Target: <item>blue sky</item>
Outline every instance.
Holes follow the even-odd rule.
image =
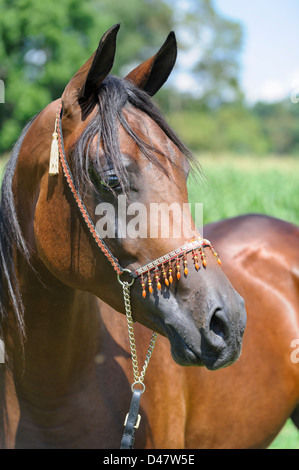
[[[214,5],[218,11],[233,19],[239,20],[243,24],[244,34],[244,41],[242,55],[241,84],[248,101],[253,102],[259,99],[273,101],[290,96],[294,89],[299,90],[299,0],[214,0]]]

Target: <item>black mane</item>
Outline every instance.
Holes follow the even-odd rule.
[[[29,259],[29,253],[26,242],[22,233],[17,216],[12,186],[13,177],[20,149],[27,132],[35,118],[35,116],[24,128],[20,137],[14,147],[6,168],[1,187],[0,216],[0,268],[1,272],[0,281],[0,337],[3,334],[2,329],[3,322],[7,315],[7,308],[10,303],[13,308],[15,314],[19,331],[21,337],[24,337],[25,333],[23,318],[23,309],[21,295],[16,278],[14,265],[13,252],[13,248],[16,248],[22,252],[26,259]]]
[[[73,150],[72,167],[75,179],[79,188],[84,183],[88,185],[92,183],[89,169],[90,161],[88,157],[89,151],[89,145],[93,138],[97,136],[99,143],[101,140],[106,158],[110,161],[124,191],[129,187],[128,176],[122,163],[121,153],[118,136],[118,124],[120,123],[127,133],[137,145],[142,153],[163,172],[167,173],[165,167],[157,157],[158,153],[175,165],[171,155],[166,151],[162,153],[141,139],[127,121],[123,112],[125,108],[131,112],[135,109],[142,111],[154,121],[194,166],[196,166],[196,162],[192,154],[166,122],[164,118],[147,93],[134,86],[132,83],[127,80],[112,76],[108,76],[99,89],[98,94],[97,112],[95,117],[88,125],[77,142]],[[96,171],[101,176],[102,166],[98,155],[96,160],[93,164]]]
[[[23,307],[21,295],[16,277],[13,254],[13,249],[16,248],[21,251],[26,259],[29,260],[29,252],[18,221],[15,205],[12,184],[13,177],[20,149],[26,134],[32,123],[35,118],[33,118],[26,126],[14,147],[6,169],[2,183],[1,191],[0,210],[0,314],[0,339],[4,339],[3,327],[8,314],[8,308],[12,305],[19,334],[21,345],[22,347],[25,336],[25,328],[23,314]],[[5,349],[5,363],[0,363],[0,447],[5,447],[5,422],[7,418],[6,412],[5,395],[5,367],[11,367],[8,355]]]

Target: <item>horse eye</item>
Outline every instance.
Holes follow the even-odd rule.
[[[105,173],[101,177],[93,167],[89,167],[89,171],[93,184],[99,189],[103,188],[106,189],[111,189],[115,190],[121,188],[121,186],[118,178],[112,171],[114,170],[110,170]]]
[[[120,187],[120,183],[118,177],[115,175],[109,175],[104,179],[100,179],[100,184],[105,188],[116,189]]]

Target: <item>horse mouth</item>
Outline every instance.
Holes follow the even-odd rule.
[[[206,367],[207,369],[212,371],[227,367],[233,364],[239,357],[241,352],[241,348],[234,348],[228,347],[212,349],[205,347],[205,341],[201,339],[200,331],[196,343],[190,344],[190,341],[186,342],[176,329],[168,324],[167,332],[167,336],[170,342],[171,350],[171,354],[174,360],[177,364],[185,367],[189,366]]]
[[[193,347],[186,342],[174,327],[167,325],[167,336],[170,342],[171,349],[171,353],[173,358],[176,363],[182,366],[205,366],[201,356],[201,351],[198,351]]]

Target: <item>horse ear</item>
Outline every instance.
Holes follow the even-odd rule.
[[[151,58],[144,62],[128,74],[125,78],[130,81],[136,86],[146,91],[149,95],[153,96],[162,86],[168,78],[174,66],[177,55],[177,45],[174,32],[170,32],[165,42],[156,54]]]
[[[118,24],[111,27],[103,36],[100,41],[97,49],[94,53],[72,78],[65,89],[62,97],[64,108],[68,108],[68,104],[73,105],[77,102],[83,104],[88,101],[90,97],[94,94],[100,85],[109,73],[113,65],[116,47],[116,38],[120,25]]]
[[[87,100],[91,94],[95,92],[99,86],[110,72],[113,66],[116,47],[116,38],[120,25],[118,24],[112,27],[105,33],[101,39],[98,47],[96,51],[84,85],[81,94],[80,98]]]

